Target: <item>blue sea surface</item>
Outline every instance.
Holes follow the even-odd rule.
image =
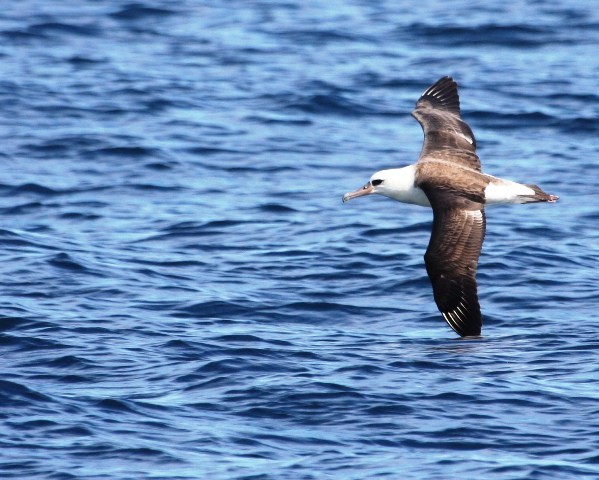
[[[0,122],[2,174],[0,181],[0,479],[57,480],[584,479],[599,479],[599,140],[599,10],[595,1],[508,1],[230,0],[51,1],[22,0],[4,3],[0,18]],[[422,259],[431,231],[432,211],[377,196],[341,204],[341,195],[364,184],[375,170],[413,164],[421,149],[422,131],[410,113],[423,90],[445,74],[459,82],[463,115],[477,137],[484,172],[539,186],[561,197],[558,203],[491,207],[478,276],[484,337],[459,340],[438,314]]]

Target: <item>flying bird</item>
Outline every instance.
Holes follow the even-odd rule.
[[[387,169],[376,172],[362,188],[344,195],[343,202],[366,195],[379,194],[404,203],[433,208],[432,234],[424,258],[427,272],[431,282],[436,305],[449,326],[462,337],[481,335],[482,319],[477,290],[476,271],[486,229],[485,206],[492,204],[519,204],[541,202],[556,202],[560,197],[546,193],[535,184],[523,184],[482,173],[480,160],[476,153],[476,140],[470,127],[461,118],[457,84],[451,77],[445,76],[428,88],[418,100],[412,114],[420,124],[424,133],[423,147],[416,163],[402,168]]]

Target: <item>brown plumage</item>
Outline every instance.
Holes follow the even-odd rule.
[[[462,120],[457,85],[450,77],[443,77],[423,93],[412,113],[422,127],[424,134],[423,146],[416,164],[407,167],[376,172],[365,186],[344,196],[343,201],[375,192],[402,202],[433,207],[433,224],[431,238],[424,258],[427,272],[432,284],[435,301],[443,317],[452,329],[462,336],[477,336],[481,334],[482,320],[477,291],[476,272],[486,228],[485,205],[499,203],[556,202],[558,197],[544,192],[538,186],[513,182],[482,173],[480,161],[476,153],[476,140],[470,127]]]

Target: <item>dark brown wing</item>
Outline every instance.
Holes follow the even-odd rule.
[[[425,91],[418,101],[412,115],[419,121],[424,133],[424,143],[420,154],[419,161],[434,160],[443,160],[459,164],[478,171],[481,170],[480,160],[476,154],[476,141],[473,133],[468,124],[461,119],[460,112],[460,105],[456,82],[451,78],[446,76],[439,80]]]
[[[454,202],[450,194],[442,191],[436,191],[432,194],[427,193],[433,207],[434,217],[432,234],[425,256],[426,269],[432,284],[435,301],[443,317],[453,330],[462,336],[480,336],[482,325],[482,318],[477,294],[476,271],[485,233],[486,223],[484,210],[481,204],[460,198],[461,208],[451,206]]]

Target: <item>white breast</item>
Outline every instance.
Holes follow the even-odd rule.
[[[430,207],[430,203],[427,197],[423,191],[415,185],[415,180],[416,168],[414,164],[403,168],[385,170],[378,172],[373,175],[371,180],[378,178],[385,180],[380,186],[376,188],[375,192],[403,203],[413,204],[428,207]]]

